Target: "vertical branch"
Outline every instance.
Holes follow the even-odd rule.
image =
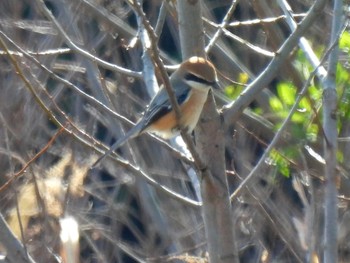
[[[323,110],[324,122],[323,126],[325,137],[324,147],[326,164],[325,169],[326,186],[325,187],[325,224],[324,229],[325,239],[324,262],[326,263],[337,262],[337,226],[338,214],[337,195],[338,197],[336,167],[337,162],[336,158],[337,146],[337,120],[336,116],[337,106],[337,98],[335,78],[336,74],[336,68],[338,60],[338,45],[336,45],[331,52],[328,61],[328,70],[327,75],[323,83],[324,84],[323,101]],[[335,0],[333,10],[332,30],[331,34],[330,45],[338,40],[341,29],[343,19],[342,12],[342,0]]]
[[[194,55],[205,57],[204,47],[205,48],[204,38],[203,25],[201,17],[201,1],[194,1],[183,0],[177,1],[178,17],[179,29],[181,49],[183,60]]]
[[[142,19],[139,15],[136,14],[137,22],[139,30],[138,29],[138,34],[139,34],[143,49],[142,59],[143,65],[143,78],[147,89],[150,94],[151,97],[153,97],[159,89],[156,77],[155,76],[155,70],[154,65],[152,61],[152,56],[151,47],[152,43],[150,37],[147,31],[144,26]],[[140,6],[142,3],[142,1],[140,1]]]
[[[234,233],[232,211],[229,199],[228,185],[225,170],[224,139],[224,134],[221,119],[216,109],[216,106],[212,94],[210,93],[206,104],[203,110],[196,132],[197,149],[202,162],[206,165],[204,170],[200,171],[199,179],[201,184],[201,192],[203,203],[202,211],[207,240],[209,256],[209,262],[214,263],[227,263],[238,262],[238,257],[235,250],[234,239]],[[205,56],[204,47],[205,49],[201,9],[201,1],[190,1],[185,0],[177,2],[179,22],[179,29],[183,60],[193,55]]]

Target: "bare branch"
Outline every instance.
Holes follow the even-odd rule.
[[[46,6],[43,0],[36,0],[37,3],[44,14],[54,25],[67,44],[69,45],[71,49],[84,56],[94,61],[100,65],[108,69],[115,71],[137,78],[141,78],[142,74],[139,72],[132,71],[111,63],[105,61],[95,56],[83,49],[77,46],[70,38],[50,11]]]
[[[268,84],[275,75],[280,68],[282,64],[288,57],[291,51],[297,44],[300,38],[306,31],[319,15],[323,8],[326,2],[325,0],[317,0],[306,16],[302,21],[294,32],[288,38],[277,52],[275,57],[271,61],[267,67],[248,87],[239,97],[239,98],[230,104],[226,106],[222,109],[224,118],[226,123],[235,123],[242,112],[254,99],[257,94]]]

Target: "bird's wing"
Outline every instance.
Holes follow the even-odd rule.
[[[144,122],[144,130],[152,123],[166,114],[172,110],[172,106],[166,89],[163,86],[152,100],[146,110],[142,119]],[[191,90],[188,85],[180,83],[174,84],[172,85],[176,85],[176,89],[174,90],[177,101],[179,105],[183,104],[188,98]]]

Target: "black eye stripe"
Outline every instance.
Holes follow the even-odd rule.
[[[188,73],[184,76],[185,80],[188,80],[198,82],[204,84],[212,85],[216,82],[211,82],[197,76],[193,74],[189,73]]]

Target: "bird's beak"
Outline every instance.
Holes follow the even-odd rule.
[[[213,85],[213,88],[216,90],[222,90],[222,86],[221,88],[220,84],[218,80],[216,80]]]

